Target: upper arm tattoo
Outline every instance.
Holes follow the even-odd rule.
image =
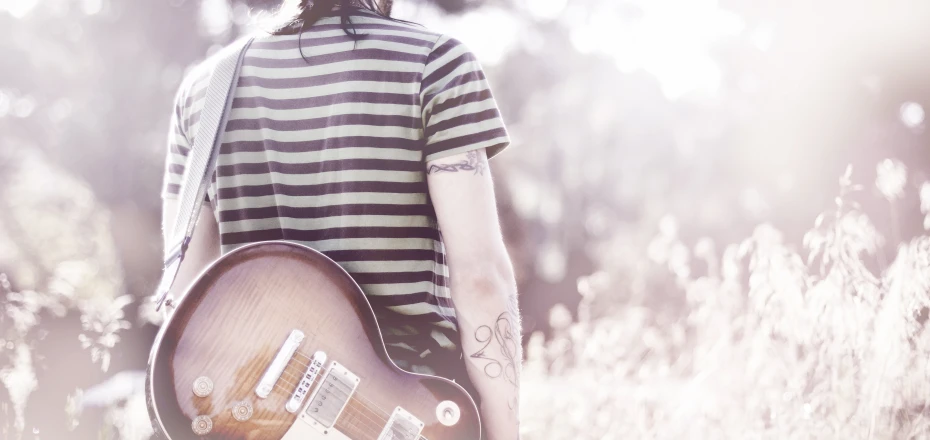
[[[471,171],[475,175],[483,175],[487,167],[486,159],[475,150],[466,153],[466,159],[452,163],[432,163],[427,171],[427,174],[434,174],[442,172],[448,172]]]

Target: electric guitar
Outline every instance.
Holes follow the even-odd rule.
[[[278,241],[251,244],[230,252],[203,272],[180,301],[157,335],[147,368],[146,393],[149,412],[157,436],[174,440],[201,438],[231,439],[338,440],[480,440],[481,426],[476,404],[462,387],[447,379],[404,372],[389,359],[373,312],[362,290],[340,266],[317,251],[292,243]]]

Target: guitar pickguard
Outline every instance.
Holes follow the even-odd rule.
[[[284,435],[281,440],[354,440],[336,429],[329,429],[325,433],[316,429],[307,423],[302,423],[298,421],[294,423],[288,431]]]

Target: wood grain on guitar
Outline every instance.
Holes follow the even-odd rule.
[[[306,247],[284,242],[250,244],[226,255],[205,271],[187,292],[157,336],[150,359],[146,387],[150,414],[158,436],[175,440],[199,438],[273,440],[480,440],[480,420],[473,400],[459,385],[445,379],[408,373],[396,367],[387,356],[374,315],[362,291],[342,268],[321,254]],[[271,381],[270,392],[258,392],[263,378]],[[298,332],[301,336],[292,352],[287,344]],[[281,365],[275,365],[275,357],[283,359]]]

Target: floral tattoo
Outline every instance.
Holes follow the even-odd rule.
[[[508,403],[511,409],[515,409],[517,405],[519,382],[519,372],[521,359],[520,322],[518,306],[515,298],[509,303],[506,311],[498,316],[492,325],[483,325],[476,330],[474,336],[476,341],[483,345],[479,350],[469,356],[473,359],[486,361],[483,370],[487,376],[494,379],[501,378],[515,388],[515,398]]]

